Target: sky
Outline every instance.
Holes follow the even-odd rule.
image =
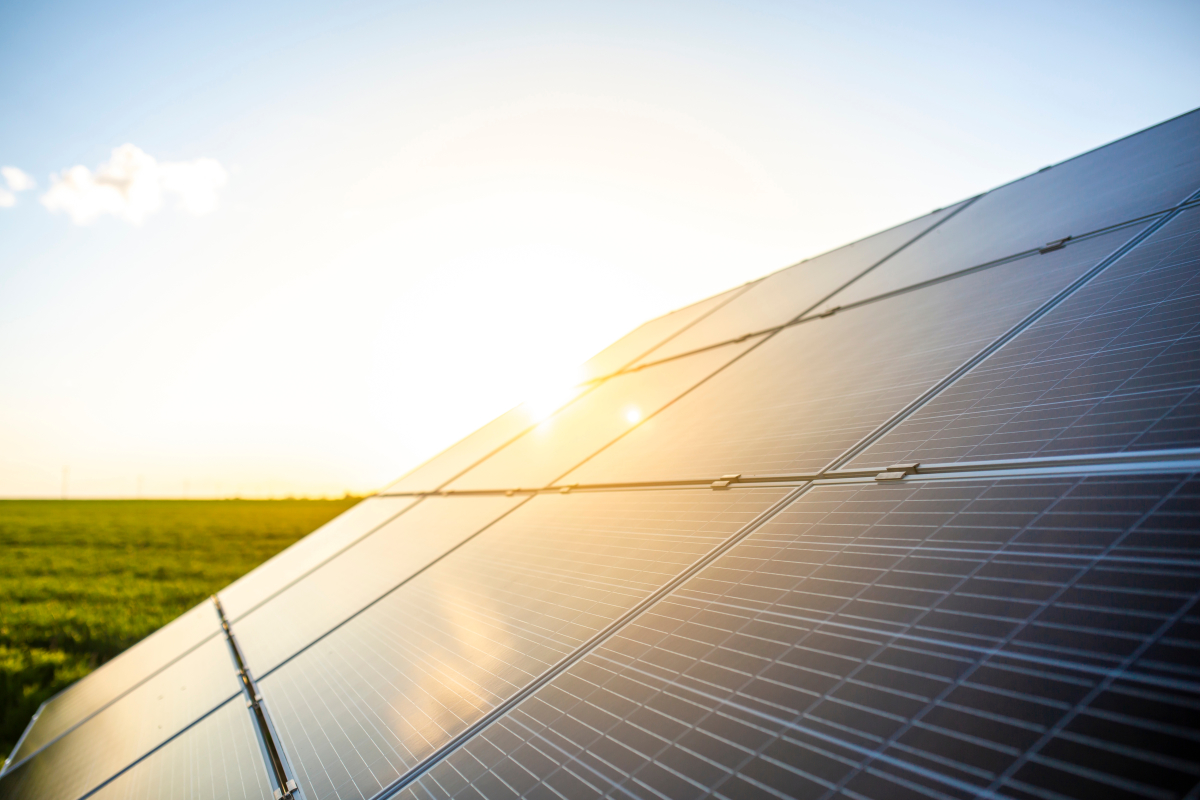
[[[577,365],[641,322],[1200,106],[1200,4],[1193,2],[709,2],[226,2],[0,3],[0,337],[0,497],[225,497],[334,496],[375,491],[518,402],[572,382]]]

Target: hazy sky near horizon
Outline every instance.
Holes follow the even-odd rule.
[[[531,394],[571,377],[571,368],[642,321],[1200,106],[1200,5],[1193,2],[607,2],[601,3],[151,2],[3,4],[0,14],[0,167],[0,250],[0,496],[59,496],[66,466],[70,496],[261,496],[372,491]]]

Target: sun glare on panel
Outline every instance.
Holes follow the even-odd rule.
[[[540,423],[544,421],[575,397],[579,392],[580,375],[578,369],[563,371],[549,379],[538,384],[529,395],[523,406],[533,422]]]
[[[635,424],[642,420],[641,410],[636,407],[630,407],[626,409],[624,416],[626,420],[631,424]]]

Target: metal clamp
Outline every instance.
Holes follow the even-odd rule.
[[[739,473],[735,474],[731,474],[723,475],[721,479],[714,481],[711,485],[712,490],[719,490],[726,489],[740,478],[742,474]]]
[[[894,481],[901,480],[908,475],[917,473],[920,462],[910,462],[906,463],[895,464],[887,468],[887,470],[879,473],[875,476],[875,481]]]

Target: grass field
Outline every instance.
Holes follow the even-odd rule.
[[[106,501],[0,501],[0,698],[0,761],[8,755],[37,706],[45,699],[125,649],[285,547],[356,503],[357,497],[340,500]]]

